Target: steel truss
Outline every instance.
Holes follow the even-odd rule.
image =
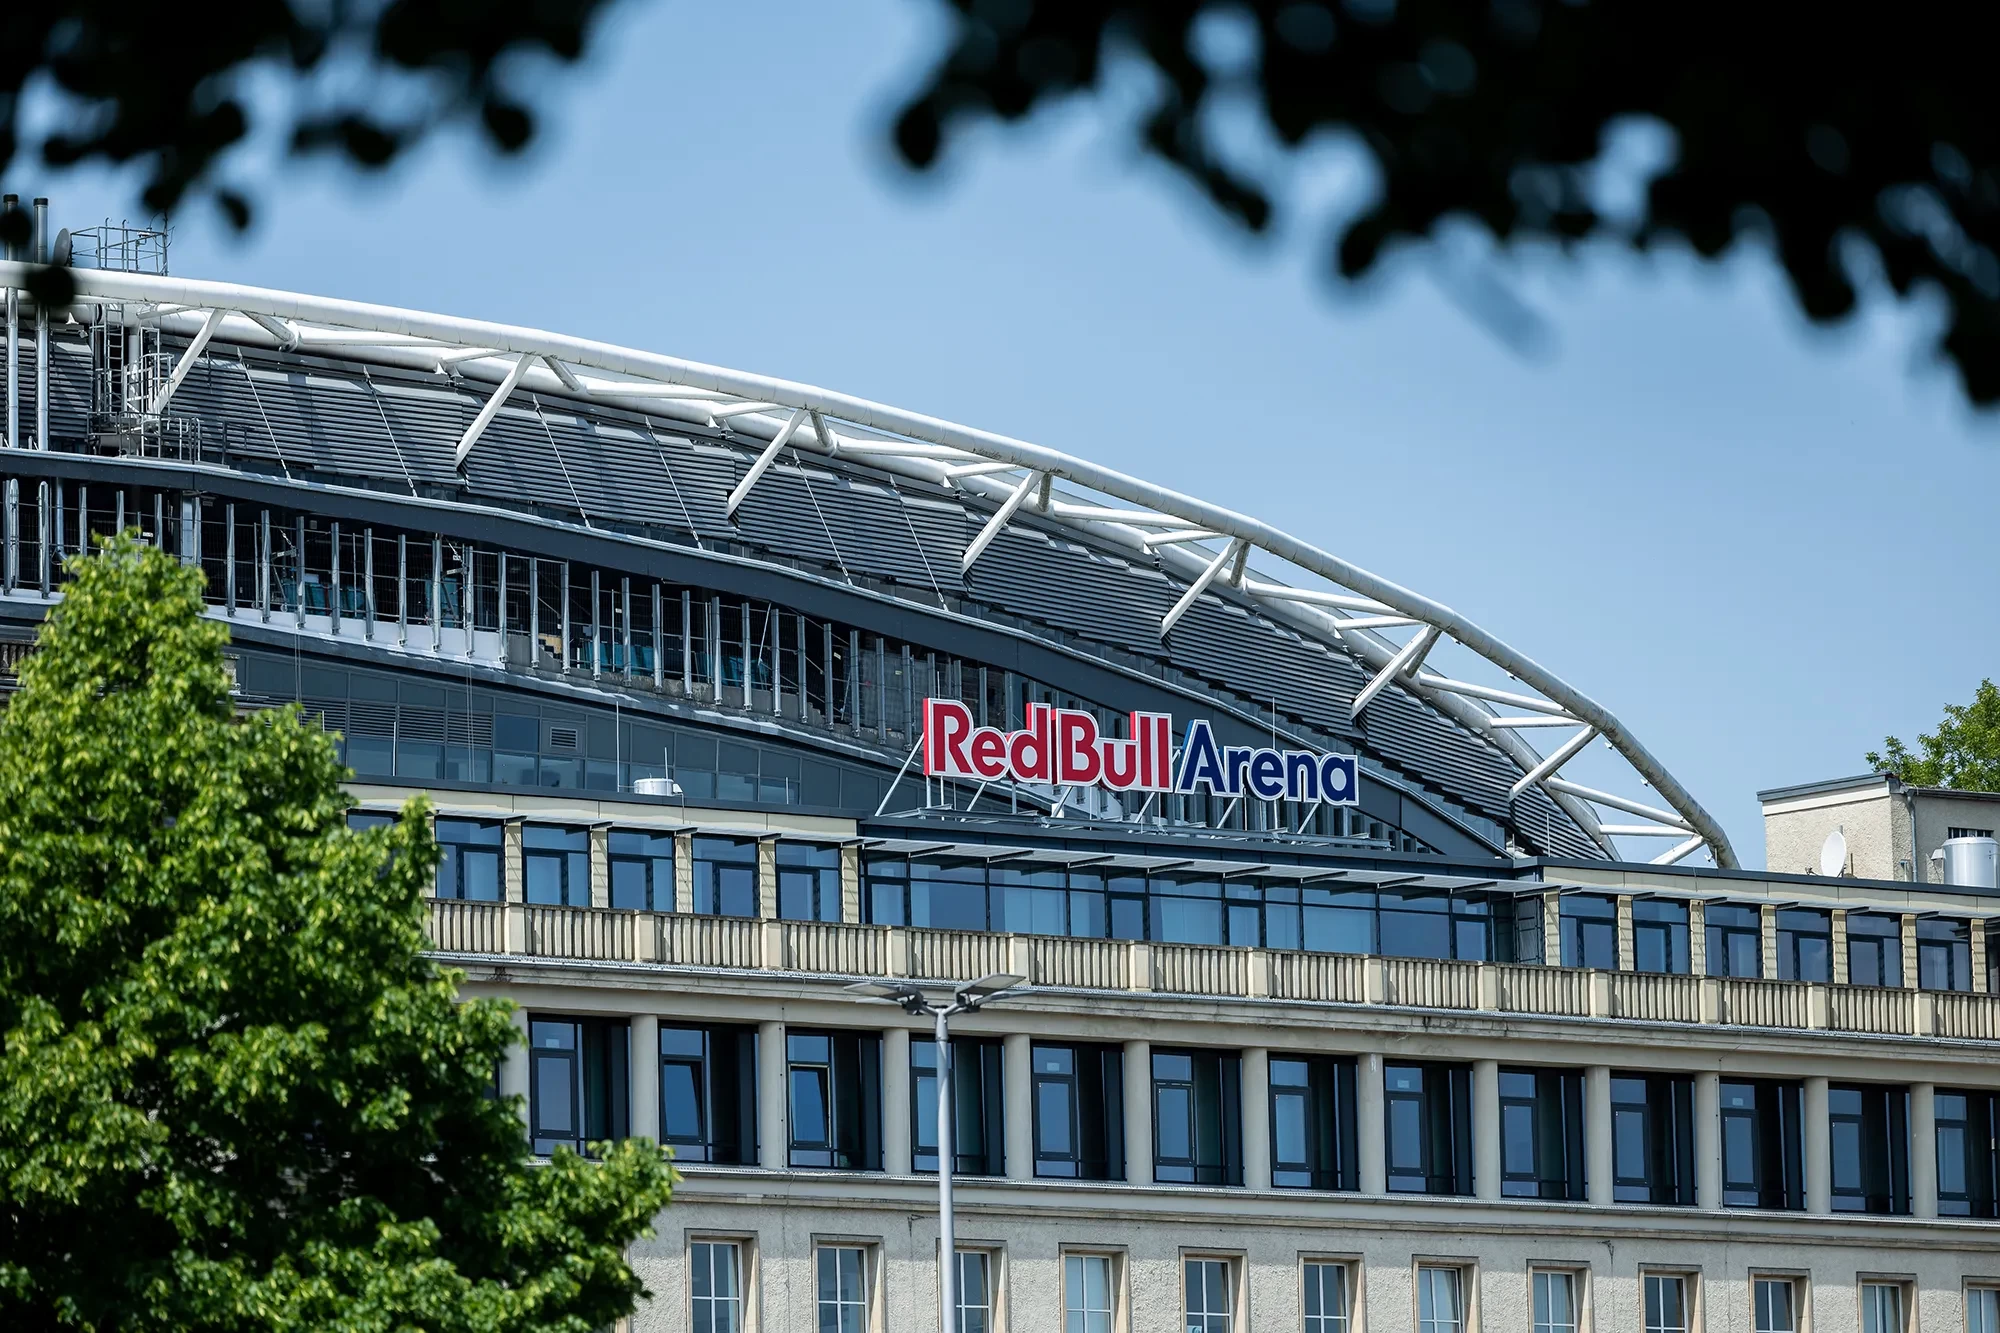
[[[1512,796],[1538,785],[1612,857],[1619,837],[1672,840],[1655,864],[1675,863],[1705,848],[1720,868],[1739,864],[1721,826],[1615,715],[1538,663],[1451,609],[1254,518],[1040,445],[804,384],[528,328],[228,283],[84,268],[73,272],[79,302],[119,302],[127,319],[137,318],[189,340],[156,407],[175,391],[212,339],[440,374],[491,387],[487,401],[458,442],[455,457],[461,469],[497,412],[518,389],[723,429],[757,449],[756,460],[725,501],[731,517],[785,450],[844,461],[957,490],[991,513],[960,559],[967,570],[1009,524],[1026,513],[1158,565],[1185,588],[1161,622],[1162,637],[1204,596],[1227,596],[1348,655],[1373,675],[1350,705],[1356,718],[1387,688],[1398,688],[1486,738],[1521,769]],[[1568,781],[1559,772],[1597,738],[1602,738],[1665,803],[1662,807]],[[1532,693],[1460,679],[1426,668],[1426,660],[1445,639],[1467,649]],[[1544,755],[1521,732],[1546,727],[1575,729]],[[24,287],[30,265],[0,261],[0,286]],[[1639,816],[1645,823],[1608,823],[1599,809]]]

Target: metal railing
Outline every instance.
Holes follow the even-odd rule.
[[[1006,972],[1048,988],[1399,1007],[1413,1009],[2000,1041],[2000,996],[1995,995],[1453,961],[1063,937],[441,900],[430,901],[428,927],[434,948],[445,956],[510,956],[711,969],[768,970],[855,978],[890,977],[958,984]]]

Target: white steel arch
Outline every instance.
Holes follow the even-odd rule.
[[[786,447],[951,487],[994,506],[990,518],[961,556],[967,569],[1023,510],[1160,564],[1186,587],[1161,624],[1163,637],[1198,599],[1226,591],[1292,628],[1337,646],[1374,674],[1351,704],[1357,717],[1386,688],[1404,689],[1490,741],[1522,769],[1512,795],[1538,784],[1611,856],[1620,837],[1670,841],[1655,863],[1675,863],[1705,848],[1720,868],[1739,864],[1724,831],[1692,795],[1609,710],[1463,615],[1261,521],[1050,448],[805,384],[528,328],[228,283],[84,268],[73,272],[79,303],[119,302],[124,318],[153,322],[191,341],[155,406],[159,410],[212,339],[452,375],[494,387],[456,446],[461,467],[508,396],[519,388],[721,428],[762,446],[756,460],[725,502],[731,516]],[[1600,736],[1653,789],[1664,806],[1569,781],[1560,770]],[[1446,639],[1468,649],[1526,689],[1503,688],[1426,669],[1427,657]],[[1333,586],[1300,586],[1252,567],[1256,558],[1274,559]],[[1574,730],[1545,755],[1520,734],[1544,726]],[[24,287],[30,265],[0,261],[0,286]],[[1607,822],[1606,810],[1644,822]]]

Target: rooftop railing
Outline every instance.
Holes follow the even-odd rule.
[[[1803,1031],[2000,1040],[2000,996],[1821,984],[1273,950],[1218,946],[640,912],[432,899],[428,933],[437,952],[450,956],[501,956],[965,983],[996,973],[1012,973],[1047,988],[1386,1006],[1445,1011],[1598,1018]]]

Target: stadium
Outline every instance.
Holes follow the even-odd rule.
[[[939,1158],[957,1179],[954,1331],[1470,1333],[1478,1329],[1920,1333],[2000,1331],[1995,990],[1985,936],[1994,890],[1743,871],[1721,827],[1612,711],[1506,640],[1437,602],[1261,521],[1053,449],[800,383],[551,332],[169,274],[163,234],[109,227],[53,237],[39,203],[35,256],[69,267],[76,297],[60,310],[30,300],[31,263],[9,261],[1,633],[15,662],[91,538],[129,527],[203,571],[245,710],[296,702],[339,736],[362,822],[428,791],[443,848],[431,937],[473,992],[515,998],[526,1045],[499,1075],[538,1153],[639,1133],[674,1147],[687,1179],[634,1261],[650,1290],[634,1329],[911,1329],[937,1326]],[[926,1020],[880,999],[970,996],[952,1031],[948,1113]]]

